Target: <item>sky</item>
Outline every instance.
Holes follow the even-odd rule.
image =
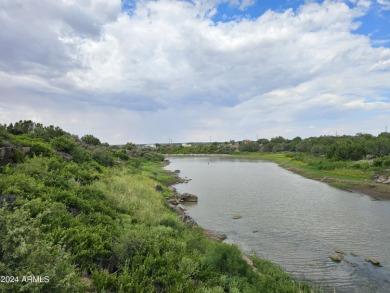
[[[21,120],[27,120],[60,127],[69,132],[80,136],[91,134],[110,144],[139,143],[200,142],[269,138],[280,136],[287,138],[342,134],[370,133],[376,135],[390,128],[390,0],[333,0],[317,1],[283,0],[187,0],[124,1],[110,0],[0,0],[0,123],[7,124]]]

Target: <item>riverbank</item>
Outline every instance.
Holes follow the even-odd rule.
[[[236,245],[227,244],[222,242],[225,235],[212,231],[204,229],[192,221],[187,221],[186,217],[183,217],[184,211],[182,210],[179,212],[175,211],[177,218],[182,220],[191,233],[202,233],[202,240],[207,247],[208,253],[212,253],[212,258],[218,259],[218,263],[222,266],[224,271],[230,271],[239,265],[241,266],[243,261],[246,264],[241,268],[244,278],[248,278],[250,285],[249,290],[241,289],[238,292],[316,292],[308,283],[298,280],[285,272],[281,267],[269,261],[260,258],[256,256],[249,256],[243,255]],[[170,199],[176,199],[177,195],[171,186],[176,183],[182,183],[183,179],[178,176],[178,172],[173,172],[163,169],[163,165],[158,166],[155,164],[148,164],[143,167],[144,171],[152,178],[157,181],[161,187],[161,192],[165,199],[165,206],[171,207]],[[218,273],[219,268],[213,274]],[[174,198],[171,198],[172,194]]]

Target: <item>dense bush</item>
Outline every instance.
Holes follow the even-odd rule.
[[[387,157],[383,157],[374,159],[373,164],[374,166],[379,167],[390,168],[390,156],[385,156]]]
[[[89,134],[88,134],[81,137],[81,141],[85,143],[90,145],[94,145],[96,146],[101,144],[100,140],[94,136]]]
[[[63,152],[70,153],[74,148],[75,150],[76,145],[75,141],[69,138],[67,138],[63,136],[58,136],[60,137],[56,137],[51,140],[51,145],[55,150]]]
[[[100,147],[95,149],[92,152],[92,157],[95,161],[104,166],[112,166],[114,165],[114,161],[112,153],[107,149],[105,148]]]

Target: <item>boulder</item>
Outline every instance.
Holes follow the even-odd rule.
[[[31,147],[21,147],[20,150],[23,154],[27,154],[31,152]]]
[[[216,241],[222,241],[228,238],[227,237],[225,234],[210,230],[205,229],[204,232],[205,236],[210,239]]]
[[[171,208],[173,210],[178,214],[181,215],[183,215],[185,211],[182,207],[178,206],[176,206],[172,205]]]
[[[378,183],[382,183],[388,180],[388,176],[382,175],[383,176],[379,176],[379,178],[375,181]]]
[[[8,195],[4,195],[0,196],[0,208],[1,208],[6,204],[8,207],[13,205],[16,199],[16,195],[12,194]]]
[[[198,197],[195,195],[188,193],[183,193],[180,198],[180,201],[183,202],[198,202]]]
[[[180,204],[180,202],[176,199],[169,199],[169,201],[172,205],[176,205],[175,206]]]
[[[0,150],[0,165],[6,165],[12,163],[15,155],[14,150],[12,147],[1,147]]]
[[[70,154],[63,152],[57,151],[57,154],[61,156],[65,161],[72,161],[73,159],[73,158]]]
[[[341,262],[343,259],[345,255],[345,253],[341,251],[337,251],[333,253],[329,256],[333,261],[337,262]]]
[[[174,172],[175,174],[179,174],[180,172],[180,170],[175,170]]]
[[[381,265],[380,261],[374,258],[369,258],[371,259],[365,259],[366,262],[369,262],[376,266],[381,266]]]
[[[181,220],[186,223],[188,223],[194,226],[197,226],[197,224],[195,220],[191,217],[188,215],[184,213],[181,216]]]
[[[390,178],[388,179],[387,180],[382,182],[384,184],[390,184]]]

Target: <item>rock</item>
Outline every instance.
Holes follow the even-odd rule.
[[[345,255],[346,254],[341,251],[337,251],[333,253],[329,256],[333,261],[337,262],[341,262],[343,259]]]
[[[13,163],[14,155],[15,157],[14,149],[11,147],[1,147],[0,150],[0,165],[5,165]]]
[[[182,207],[178,206],[173,206],[175,205],[171,206],[172,211],[173,210],[180,215],[183,215],[185,211]]]
[[[388,179],[387,180],[382,182],[384,184],[390,184],[390,178]]]
[[[188,193],[183,193],[180,198],[180,201],[183,202],[198,202],[198,197],[195,195]]]
[[[73,158],[70,154],[63,152],[57,151],[57,154],[61,156],[65,161],[72,161],[73,159]]]
[[[197,226],[197,224],[194,219],[193,219],[188,215],[184,213],[181,216],[181,220],[186,223],[188,223],[192,225]]]
[[[351,252],[350,254],[355,257],[359,255],[355,252]]]
[[[374,258],[369,258],[371,259],[365,259],[366,262],[369,262],[376,266],[381,266],[381,265],[380,261]]]
[[[12,194],[8,195],[6,195],[0,196],[0,208],[2,208],[5,203],[8,207],[13,205],[16,199],[16,195]]]
[[[248,256],[244,255],[242,255],[242,259],[252,268],[253,272],[257,273],[255,272],[257,272],[257,268],[255,267],[253,262]]]
[[[379,176],[379,178],[375,181],[378,183],[382,183],[388,180],[388,176],[382,175],[383,176]]]
[[[205,236],[210,239],[216,241],[222,241],[228,238],[227,237],[225,234],[209,230],[205,229],[204,232]]]
[[[156,185],[155,189],[157,190],[155,191],[162,192],[163,192],[163,190],[162,186],[158,184],[159,185]]]
[[[180,172],[180,170],[175,170],[174,172],[175,174],[179,174]]]
[[[178,200],[174,199],[170,199],[169,201],[172,205],[176,205],[175,206],[180,204],[180,202]]]
[[[23,154],[27,154],[31,152],[31,147],[21,147],[20,150]]]
[[[373,180],[377,180],[379,177],[379,175],[375,174],[370,178]]]
[[[243,217],[240,215],[234,215],[232,219],[239,219]]]

